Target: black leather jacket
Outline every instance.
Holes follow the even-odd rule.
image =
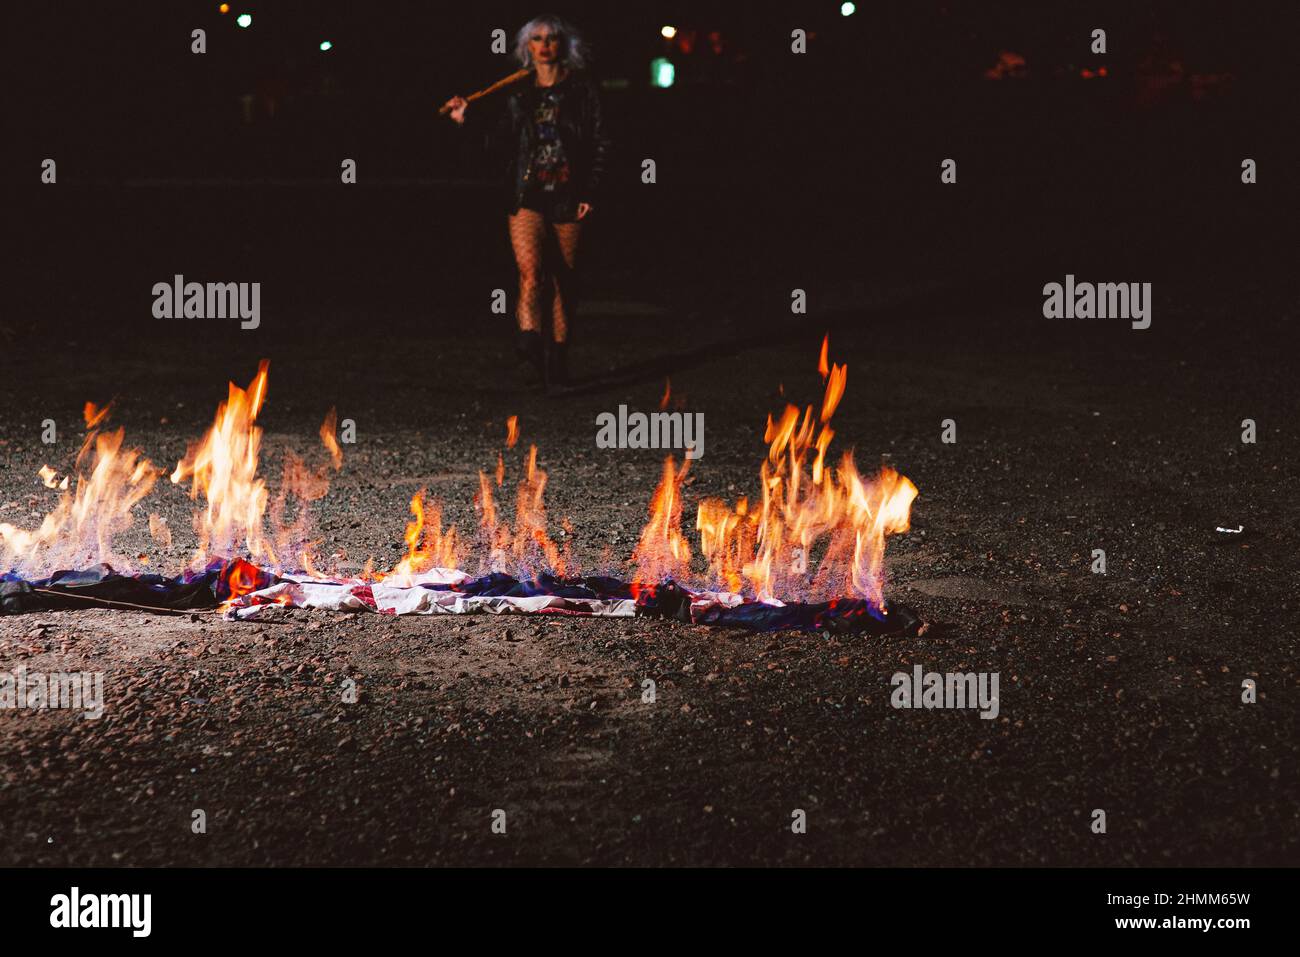
[[[571,71],[554,89],[559,96],[558,132],[570,169],[569,183],[557,195],[558,212],[565,219],[575,218],[577,204],[584,201],[595,208],[601,205],[601,186],[610,145],[604,129],[600,97],[595,81],[584,71]],[[510,214],[519,210],[534,149],[533,113],[538,90],[533,80],[525,78],[509,89],[504,98],[486,109],[479,105],[471,105],[466,112],[466,126],[481,134],[491,169],[500,177],[502,203]]]

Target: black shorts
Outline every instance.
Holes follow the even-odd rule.
[[[520,206],[541,213],[548,222],[568,223],[576,222],[576,204],[568,197],[561,193],[538,190],[526,190]]]

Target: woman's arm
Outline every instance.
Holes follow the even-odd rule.
[[[601,99],[598,89],[594,81],[588,80],[588,126],[590,141],[588,170],[579,200],[580,205],[586,205],[590,209],[600,199],[602,182],[611,145],[605,129]]]
[[[485,151],[490,157],[508,131],[510,122],[509,111],[504,109],[498,109],[495,122],[486,129],[482,129],[484,107],[477,107],[472,117],[468,112],[469,101],[462,97],[456,96],[448,100],[444,107],[453,121],[463,128],[468,124],[468,129],[480,134]]]

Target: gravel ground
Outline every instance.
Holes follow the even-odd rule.
[[[263,474],[277,483],[283,449],[309,450],[328,407],[357,422],[357,441],[313,518],[323,548],[389,566],[399,555],[409,496],[426,486],[460,527],[470,526],[477,469],[494,467],[507,415],[520,415],[522,445],[505,453],[514,475],[528,443],[537,443],[552,527],[569,517],[574,551],[588,568],[629,557],[660,469],[658,452],[596,450],[594,416],[618,408],[655,409],[665,383],[706,421],[707,448],[686,491],[688,515],[700,496],[755,494],[766,413],[821,396],[815,361],[823,331],[850,372],[835,447],[854,446],[861,467],[886,460],[918,484],[912,531],[890,541],[887,594],[916,608],[928,625],[918,638],[849,639],[790,633],[758,635],[640,619],[408,618],[292,612],[258,624],[102,610],[0,618],[0,667],[105,672],[107,711],[97,722],[50,710],[0,713],[0,865],[560,864],[1220,865],[1297,864],[1296,481],[1296,380],[1277,361],[1298,304],[1276,286],[1279,262],[1243,259],[1215,272],[1193,258],[1161,285],[1153,330],[1048,322],[1040,317],[1042,269],[928,277],[920,270],[824,286],[809,317],[791,317],[760,278],[723,297],[595,253],[575,367],[588,386],[549,400],[514,385],[506,324],[411,286],[387,298],[303,284],[255,333],[216,334],[129,320],[107,337],[95,304],[57,298],[68,327],[51,352],[48,323],[5,328],[7,354],[28,357],[0,381],[0,519],[29,525],[54,499],[34,478],[43,462],[66,466],[76,450],[81,403],[116,398],[114,418],[153,460],[171,466],[209,423],[228,377],[244,384],[263,355],[271,358]],[[890,676],[919,664],[929,670],[999,673],[1000,714],[892,709]],[[143,520],[121,539],[123,554],[149,551],[155,568],[177,568],[187,559],[189,499],[165,482],[147,503],[178,531],[170,554],[150,543]],[[48,415],[65,431],[54,449],[39,444],[39,421]],[[1258,421],[1258,444],[1240,443],[1244,417]],[[1107,575],[1090,573],[1093,548],[1107,551]],[[941,420],[957,422],[957,444],[940,442]],[[1240,702],[1244,678],[1258,683],[1258,703]],[[1095,808],[1107,811],[1106,835],[1089,830]],[[791,833],[793,810],[807,811],[807,834]],[[207,812],[207,834],[190,832],[195,808]],[[359,702],[341,702],[346,678],[358,683]],[[506,811],[507,834],[492,833],[493,810]],[[641,701],[645,678],[658,685],[654,704]],[[464,264],[453,250],[438,281]]]

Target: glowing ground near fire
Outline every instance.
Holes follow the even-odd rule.
[[[830,464],[831,419],[846,389],[848,367],[828,362],[829,337],[822,344],[818,368],[825,386],[820,408],[790,405],[767,421],[757,497],[733,502],[707,497],[697,504],[694,546],[683,529],[683,486],[691,463],[668,457],[649,504],[649,516],[629,561],[608,553],[595,571],[578,567],[568,547],[569,524],[553,539],[545,503],[546,478],[534,444],[525,454],[513,452],[520,434],[518,417],[510,417],[494,471],[479,470],[474,503],[477,526],[470,534],[442,523],[442,503],[420,491],[411,499],[405,556],[386,572],[369,560],[358,574],[344,574],[338,563],[343,551],[324,557],[312,535],[311,506],[328,494],[331,474],[345,467],[335,411],[329,410],[318,432],[323,450],[313,457],[287,453],[274,495],[262,474],[260,413],[268,396],[269,363],[264,360],[246,389],[231,383],[210,429],[168,473],[126,443],[123,429],[106,430],[112,406],[85,405],[86,435],[69,475],[44,465],[38,478],[60,498],[34,530],[0,523],[0,606],[6,613],[97,606],[167,611],[215,609],[228,619],[254,618],[274,606],[402,614],[526,613],[620,617],[642,614],[758,630],[905,631],[919,624],[913,612],[884,600],[886,539],[908,529],[916,486],[890,467],[864,478],[849,451]],[[113,538],[143,519],[151,495],[166,494],[169,486],[189,489],[197,544],[188,568],[170,576],[151,572],[147,552],[132,557],[115,552]],[[148,512],[149,533],[160,546],[172,546],[173,531],[158,514]],[[518,471],[511,519],[499,501],[509,478],[508,453]]]

